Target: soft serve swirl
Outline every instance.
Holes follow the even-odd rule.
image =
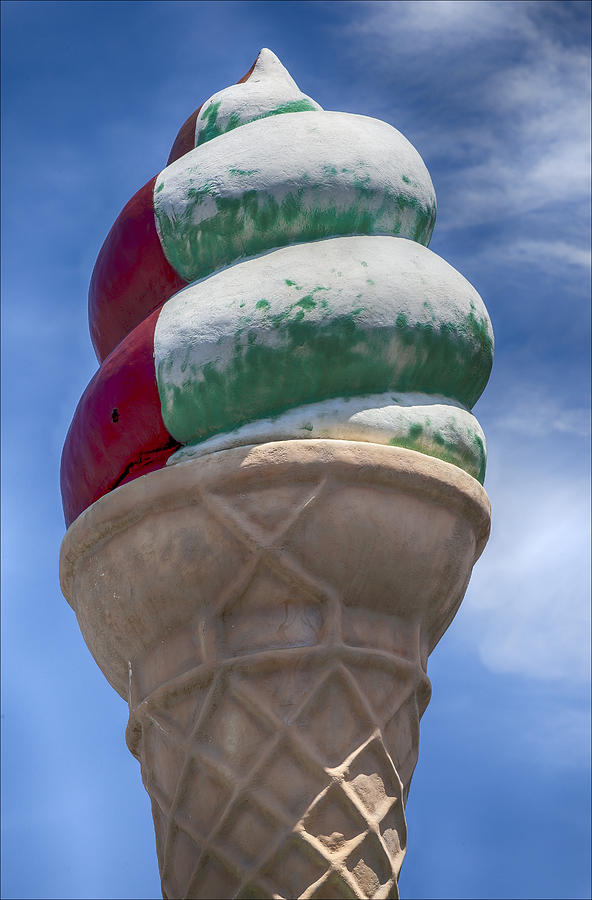
[[[171,437],[159,464],[171,464],[227,447],[294,438],[328,438],[379,442],[413,449],[455,463],[483,482],[485,467],[485,438],[470,410],[485,387],[492,364],[493,336],[488,314],[479,295],[461,275],[427,248],[435,220],[436,202],[430,176],[416,149],[392,126],[365,116],[326,111],[300,90],[273,53],[262,50],[247,80],[216,94],[202,106],[195,120],[194,147],[162,171],[151,184],[154,223],[164,261],[149,290],[165,293],[161,300],[141,299],[131,317],[128,300],[119,307],[96,291],[96,306],[121,319],[118,334],[125,333],[100,368],[76,413],[81,421],[70,443],[80,442],[88,406],[108,390],[100,372],[123,368],[134,378],[133,354],[145,331],[153,342],[154,378],[160,403],[158,441]],[[107,270],[113,247],[120,248],[116,233],[97,264]],[[73,446],[68,452],[68,470],[80,463]],[[139,281],[132,301],[149,296]],[[125,278],[146,278],[140,266]]]

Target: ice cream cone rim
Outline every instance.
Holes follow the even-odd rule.
[[[222,468],[242,480],[263,467],[283,467],[296,465],[302,475],[307,464],[315,466],[322,462],[340,465],[354,479],[357,471],[368,477],[368,470],[374,468],[371,480],[377,483],[388,483],[400,490],[418,492],[437,502],[456,507],[461,506],[465,515],[474,523],[476,538],[475,563],[481,554],[489,536],[491,508],[486,492],[476,480],[455,465],[410,449],[358,442],[326,439],[281,441],[222,450],[207,456],[155,471],[119,487],[95,501],[70,526],[63,540],[60,555],[60,582],[68,602],[73,605],[73,579],[76,560],[103,540],[127,529],[146,515],[157,498],[161,509],[172,509],[201,502],[200,485],[220,476]],[[189,467],[193,467],[190,491],[187,485]],[[303,465],[301,456],[303,452],[309,457]]]
[[[177,550],[183,559],[185,542],[202,541],[210,528],[215,547],[228,539],[248,554],[262,555],[263,572],[272,571],[266,564],[268,551],[289,563],[293,554],[282,550],[292,539],[280,527],[278,541],[251,546],[248,533],[254,530],[248,515],[244,521],[245,541],[235,529],[234,514],[248,496],[251,512],[263,507],[273,519],[290,515],[313,484],[322,492],[321,510],[342,508],[328,535],[350,534],[348,540],[361,541],[375,513],[373,497],[381,497],[379,517],[371,528],[389,528],[403,546],[408,539],[406,520],[398,518],[397,509],[424,510],[416,521],[428,541],[423,552],[437,555],[439,569],[456,572],[456,528],[465,545],[461,573],[467,566],[465,586],[449,595],[439,590],[422,613],[410,594],[411,616],[425,616],[424,654],[431,651],[458,609],[474,562],[481,553],[489,532],[490,510],[488,498],[480,484],[458,467],[411,450],[367,443],[308,439],[230,449],[153,472],[118,488],[94,503],[70,527],[62,544],[60,566],[61,587],[77,616],[86,643],[108,680],[124,699],[129,699],[129,667],[160,643],[169,644],[173,635],[186,635],[186,627],[195,628],[200,636],[204,627],[186,581],[205,576],[228,587],[224,558],[219,555],[212,569],[202,556],[190,555],[178,570]],[[203,607],[208,637],[198,656],[204,661],[218,656],[212,624],[219,614],[216,591]],[[330,610],[327,627],[338,627],[335,618],[342,616],[342,602],[332,589],[326,597]],[[426,569],[412,545],[402,555],[411,565]],[[307,590],[308,578],[294,578],[298,591]],[[262,651],[257,639],[247,652],[258,654]],[[325,596],[323,572],[315,580]],[[348,496],[358,511],[350,518]],[[390,578],[400,581],[400,570],[392,570]],[[389,565],[383,549],[381,567]],[[389,587],[385,580],[382,590],[388,595]],[[230,589],[227,602],[238,592]]]

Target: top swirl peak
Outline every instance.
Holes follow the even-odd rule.
[[[428,245],[436,216],[436,197],[429,173],[417,150],[391,125],[367,116],[324,110],[315,100],[303,93],[274,53],[264,48],[242,80],[213,94],[185,122],[176,136],[166,167],[129,201],[110,231],[97,260],[89,293],[89,319],[92,338],[99,360],[103,360],[128,333],[179,290],[226,267],[277,248],[342,236],[365,235],[397,236]]]
[[[256,120],[283,113],[321,111],[322,107],[308,95],[304,94],[275,54],[267,48],[263,48],[245,79],[216,93],[203,104],[197,116],[195,132],[195,147],[200,145],[240,126]]]

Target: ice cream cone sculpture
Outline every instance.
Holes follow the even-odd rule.
[[[300,90],[274,54],[263,49],[245,79],[208,99],[181,127],[166,168],[133,197],[114,224],[95,264],[89,299],[90,328],[100,366],[78,405],[63,451],[62,490],[68,530],[61,549],[61,581],[88,646],[110,683],[130,705],[127,743],[139,762],[152,803],[163,896],[204,898],[397,897],[397,880],[406,847],[405,803],[418,754],[419,722],[431,695],[426,660],[457,611],[489,532],[490,509],[483,487],[486,439],[471,409],[485,387],[492,363],[493,335],[483,300],[463,277],[427,248],[437,209],[431,179],[418,153],[394,127],[367,117],[326,111]]]

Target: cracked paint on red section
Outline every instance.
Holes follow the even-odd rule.
[[[164,466],[168,457],[180,447],[164,426],[154,369],[153,346],[155,325],[159,314],[157,309],[124,339],[105,360],[86,389],[78,405],[64,445],[61,469],[61,488],[67,527],[88,506],[118,485]]]
[[[194,149],[195,145],[195,139],[196,121],[203,105],[202,104],[191,114],[181,127],[176,137],[170,152],[167,162],[167,167],[175,161],[188,152]],[[258,56],[248,71],[236,84],[240,84],[246,82],[250,76],[256,64]]]
[[[94,268],[89,293],[89,322],[92,342],[100,362],[148,315],[188,283],[172,267],[165,257],[155,225],[153,197],[156,175],[131,198],[114,223],[101,249]]]

